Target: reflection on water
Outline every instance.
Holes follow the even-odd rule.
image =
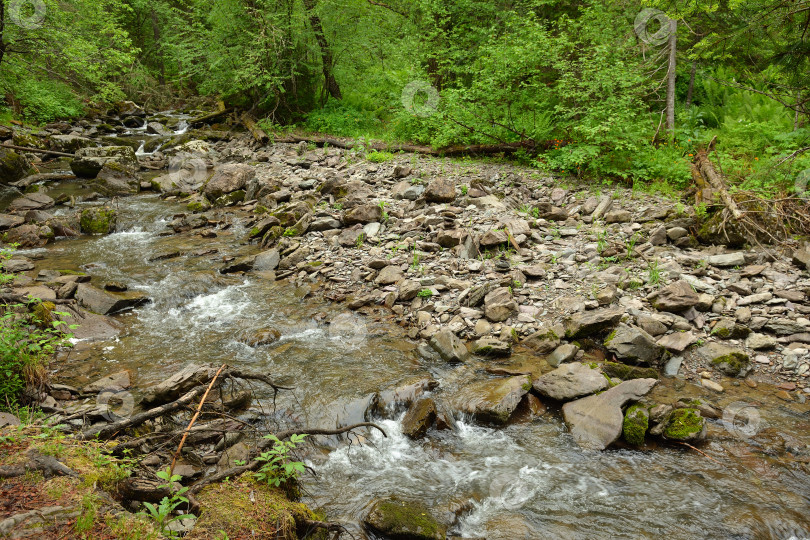
[[[440,432],[423,441],[414,442],[402,436],[398,419],[379,420],[389,437],[370,431],[364,444],[345,444],[331,452],[314,449],[306,456],[319,475],[305,479],[312,503],[324,507],[331,518],[357,522],[374,498],[392,494],[426,501],[441,515],[461,513],[455,534],[492,538],[785,538],[810,536],[810,485],[806,467],[783,463],[745,449],[749,446],[721,429],[702,450],[717,461],[685,448],[662,448],[652,451],[613,450],[601,453],[583,453],[573,444],[558,415],[550,414],[533,421],[497,430],[460,422],[457,431]],[[116,280],[148,292],[155,302],[121,318],[127,330],[115,343],[94,343],[83,361],[96,367],[97,374],[127,367],[140,385],[160,380],[187,362],[229,363],[282,378],[296,387],[296,392],[279,395],[278,410],[298,411],[303,424],[335,425],[338,410],[351,416],[371,393],[433,375],[451,386],[453,368],[419,359],[414,345],[401,339],[401,329],[377,323],[335,306],[297,298],[291,286],[252,277],[224,276],[216,272],[225,254],[238,256],[256,249],[242,244],[245,232],[239,223],[218,229],[216,238],[206,240],[197,235],[158,236],[181,208],[148,195],[119,200],[119,232],[105,237],[71,239],[47,247],[50,268],[86,269],[97,281]],[[793,416],[769,403],[761,409],[764,423],[807,440],[808,418]],[[267,326],[280,330],[281,338],[271,345],[253,348],[242,343],[244,336]],[[178,251],[180,257],[150,261],[155,255]],[[689,389],[662,388],[676,397]],[[194,251],[217,249],[217,253],[193,256]]]

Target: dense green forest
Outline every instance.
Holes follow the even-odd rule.
[[[515,158],[543,169],[663,189],[688,185],[692,155],[716,136],[716,155],[725,176],[740,187],[774,195],[801,189],[802,174],[810,165],[810,0],[732,0],[717,2],[505,0],[217,0],[1,0],[0,5],[0,83],[3,87],[3,121],[15,118],[36,124],[77,117],[119,100],[130,99],[154,109],[181,107],[205,97],[250,110],[268,130],[294,129],[391,141],[408,141],[440,148],[460,144],[525,143]]]

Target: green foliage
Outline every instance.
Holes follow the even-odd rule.
[[[374,163],[381,163],[393,160],[395,158],[394,154],[389,152],[384,152],[374,151],[366,155],[367,160]]]
[[[35,79],[28,76],[23,76],[18,78],[7,77],[4,82],[5,90],[17,97],[21,111],[21,117],[35,123],[45,123],[54,121],[58,119],[75,119],[84,113],[83,106],[68,86],[58,81],[43,79]]]
[[[417,296],[421,298],[430,298],[434,295],[433,294],[432,290],[428,289],[423,289],[418,292]]]
[[[190,488],[186,487],[176,488],[175,483],[182,481],[182,475],[172,475],[170,467],[165,470],[157,473],[158,478],[164,480],[165,484],[160,485],[158,489],[169,488],[171,495],[164,497],[157,505],[147,502],[143,502],[148,512],[143,514],[153,519],[159,529],[160,533],[170,538],[179,538],[178,534],[168,528],[169,524],[176,521],[189,518],[195,518],[192,514],[187,514],[172,516],[176,509],[189,502],[187,498],[183,496]]]
[[[293,434],[289,440],[281,441],[274,435],[267,435],[263,438],[273,441],[272,449],[261,453],[256,459],[262,464],[255,476],[260,481],[264,481],[273,486],[278,487],[291,480],[297,479],[298,475],[306,470],[303,462],[290,461],[288,454],[293,450],[307,437],[303,434]]]

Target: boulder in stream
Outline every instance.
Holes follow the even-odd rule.
[[[523,398],[531,388],[531,377],[526,375],[505,378],[480,380],[463,387],[449,399],[450,406],[454,409],[474,417],[477,421],[488,424],[503,425],[507,423]]]
[[[31,165],[24,155],[8,148],[0,148],[0,184],[7,184],[18,181],[23,178],[31,167]]]
[[[80,224],[81,232],[87,234],[107,234],[115,231],[117,219],[117,213],[115,209],[108,207],[94,207],[85,209],[81,212],[80,219]]]
[[[128,146],[109,146],[107,147],[93,147],[83,148],[77,151],[74,159],[70,165],[71,169],[76,176],[86,178],[95,178],[107,162],[113,162],[118,164],[131,170],[138,170],[140,167],[134,150]]]
[[[144,293],[140,291],[130,291],[119,293],[113,293],[107,292],[87,284],[79,284],[75,293],[75,297],[79,304],[91,311],[103,315],[107,315],[115,313],[142,305],[150,301],[149,297]]]
[[[402,421],[402,431],[404,435],[412,439],[420,439],[424,437],[427,431],[437,419],[437,409],[434,401],[430,398],[422,398],[411,405]]]
[[[533,384],[534,390],[544,396],[561,401],[567,401],[591,394],[608,388],[609,384],[607,379],[598,367],[576,362],[568,364],[564,364],[556,369],[539,377]]]
[[[421,503],[405,501],[393,497],[376,501],[363,521],[364,526],[384,538],[395,540],[445,540],[447,530],[446,526],[439,523],[428,507]]]

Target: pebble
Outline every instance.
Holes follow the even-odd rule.
[[[701,379],[701,385],[711,390],[718,392],[724,392],[724,387],[719,384],[709,379]]]

